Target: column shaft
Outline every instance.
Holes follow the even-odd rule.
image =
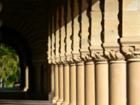
[[[86,62],[85,69],[85,88],[86,86],[85,91],[85,105],[95,105],[95,71],[94,62],[92,61],[88,62]]]
[[[69,93],[70,91],[69,88],[70,90],[69,85],[70,87],[69,82],[69,64],[65,63],[67,64],[64,64],[64,101],[62,105],[69,105]]]
[[[63,65],[61,63],[59,66],[59,99],[57,103],[57,105],[61,105],[61,104],[63,101],[63,90],[64,92],[63,87]]]
[[[126,105],[126,62],[124,61],[111,61],[110,64],[110,105]]]
[[[54,90],[55,86],[54,88],[55,85],[54,82],[55,84],[55,79],[54,68],[54,64],[51,64],[51,101],[54,97],[55,93],[55,88]]]
[[[76,64],[72,63],[74,64],[70,64],[70,105],[76,105]]]
[[[139,69],[140,63],[140,59],[139,61],[135,59],[133,60],[129,60],[128,63],[128,104],[131,105],[140,105],[140,67]]]
[[[96,90],[96,105],[109,105],[109,86],[108,81],[109,83],[108,74],[108,65],[107,61],[97,61],[95,65],[95,75],[96,83],[95,81],[96,85],[95,83],[96,88],[95,86]]]
[[[84,62],[79,62],[81,63],[77,63],[77,104],[75,105],[85,105],[85,75]]]
[[[53,100],[53,103],[56,103],[58,99],[59,95],[59,84],[58,71],[58,66],[59,65],[55,64],[55,96]]]

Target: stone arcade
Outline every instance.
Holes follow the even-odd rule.
[[[140,66],[140,0],[58,0],[20,0],[22,1],[14,0],[5,0],[1,2],[2,11],[0,8],[1,14],[0,19],[2,23],[0,30],[0,41],[1,41],[15,47],[21,57],[22,63],[29,66],[29,79],[23,78],[25,81],[25,85],[29,80],[29,89],[26,91],[17,92],[7,93],[0,92],[0,98],[5,99],[5,98],[12,99],[11,96],[15,99],[19,98],[19,94],[21,99],[45,99],[50,101],[54,105],[140,105]],[[25,72],[23,76],[27,76]]]

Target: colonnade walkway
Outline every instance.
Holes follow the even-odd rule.
[[[0,100],[0,105],[52,105],[51,102],[43,100]]]

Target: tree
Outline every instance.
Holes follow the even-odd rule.
[[[20,77],[20,69],[19,62],[19,58],[15,50],[10,47],[9,47],[4,44],[0,44],[0,77],[2,80],[4,84],[5,89],[6,88],[10,88],[14,87],[14,83],[17,81],[19,81]]]

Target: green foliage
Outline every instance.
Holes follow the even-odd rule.
[[[8,47],[4,44],[0,44],[0,78],[3,82],[4,86],[4,88],[12,88],[14,87],[14,83],[17,81],[19,81],[20,77],[20,72],[19,59],[18,55],[17,55],[15,50],[14,50],[10,47]]]

